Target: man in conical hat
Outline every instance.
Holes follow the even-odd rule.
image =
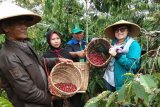
[[[3,87],[6,91],[9,99],[12,103],[14,107],[51,107],[51,102],[56,98],[50,94],[48,89],[47,76],[45,72],[43,64],[41,60],[31,46],[28,41],[27,32],[27,28],[35,24],[41,20],[41,17],[37,15],[32,12],[22,8],[18,6],[7,2],[4,2],[0,4],[0,34],[5,34],[5,42],[3,47],[0,53],[0,72],[3,77],[2,76],[2,81]],[[56,59],[44,59],[45,60],[49,60],[49,63],[53,65],[59,61],[62,62],[72,62],[71,60],[60,58]]]
[[[107,89],[111,91],[119,90],[121,88],[125,81],[127,77],[123,74],[127,73],[131,73],[135,74],[136,73],[140,63],[141,48],[139,44],[136,40],[133,39],[133,37],[138,36],[140,32],[140,27],[136,24],[123,20],[121,20],[109,26],[105,29],[105,34],[108,38],[112,39],[112,45],[109,50],[109,54],[110,53],[112,57],[105,71],[105,73],[103,77],[105,80],[105,84]]]

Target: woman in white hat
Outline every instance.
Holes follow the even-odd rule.
[[[12,103],[14,107],[51,107],[52,101],[56,98],[50,94],[48,90],[47,79],[47,78],[42,61],[33,49],[28,41],[27,32],[27,28],[35,24],[41,20],[41,17],[29,11],[11,3],[3,2],[0,6],[0,34],[5,34],[5,42],[0,54],[0,72],[3,77],[2,76],[2,81],[3,87],[6,91],[9,99]],[[54,65],[57,61],[64,62],[72,62],[71,60],[60,58],[56,58],[58,59],[52,59],[52,62],[49,58],[50,64]]]
[[[111,39],[112,39],[112,45],[110,49],[109,48],[109,53],[110,53],[112,57],[110,62],[107,67],[105,71],[105,73],[103,77],[105,81],[106,87],[108,90],[112,91],[119,90],[122,86],[127,78],[127,77],[123,75],[126,73],[136,73],[136,71],[139,67],[141,52],[141,48],[138,42],[131,37],[139,36],[138,35],[140,32],[140,27],[136,24],[123,20],[121,20],[109,26],[105,29],[105,35]]]

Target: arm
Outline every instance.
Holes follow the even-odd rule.
[[[57,64],[58,63],[62,62],[67,63],[73,63],[73,61],[69,59],[63,58],[46,58],[44,59],[48,61],[47,62],[50,64],[48,65],[53,65],[53,66]]]
[[[139,63],[141,53],[141,49],[140,46],[137,41],[134,41],[131,45],[129,49],[129,52],[126,54],[117,54],[115,57],[115,58],[120,65],[124,66],[125,69],[129,71],[131,69],[136,69]]]
[[[71,56],[75,58],[76,57],[84,58],[85,56],[85,51],[83,50],[81,51],[73,52],[69,52]]]
[[[46,71],[51,72],[52,68],[58,63],[63,62],[69,64],[73,64],[73,61],[69,59],[63,58],[44,58],[43,61],[44,66],[48,67],[44,69],[48,69],[47,68],[49,69]]]
[[[71,45],[70,44],[66,44],[65,49],[69,52],[73,52],[73,49]]]
[[[4,73],[6,78],[11,86],[13,90],[20,99],[25,101],[27,102],[41,104],[48,104],[48,106],[51,102],[51,95],[48,93],[38,88],[35,84],[31,78],[30,74],[26,71],[25,67],[29,67],[33,65],[34,64],[29,64],[24,66],[18,58],[13,58],[7,59],[9,58],[4,58],[4,62],[3,66],[0,67],[5,69],[3,69],[3,73]],[[35,71],[35,72],[39,73],[36,71]]]

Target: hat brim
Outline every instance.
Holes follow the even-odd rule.
[[[82,30],[78,31],[73,33],[76,34],[84,31]]]
[[[20,14],[22,15],[17,15],[9,17],[4,18],[1,20],[0,21],[0,25],[4,20],[8,19],[7,20],[12,18],[22,16],[27,17],[31,17],[33,19],[27,22],[27,27],[29,27],[39,22],[40,20],[41,22],[41,17],[35,14],[23,14],[25,15]],[[0,26],[0,34],[3,34],[4,33],[2,29],[1,28]]]
[[[74,34],[81,33],[79,32],[84,32],[84,30],[77,30],[73,31]]]
[[[4,23],[2,22],[7,19],[7,20],[10,19],[17,17],[23,16],[27,18],[29,18],[30,16],[31,20],[27,20],[28,22],[27,21],[27,26],[29,27],[37,23],[41,20],[41,17],[38,15],[34,13],[33,12],[19,6],[11,3],[9,2],[2,2],[0,5],[0,23]],[[0,34],[4,33],[1,28],[0,26]]]
[[[128,35],[132,37],[138,36],[140,32],[140,27],[136,24],[130,22],[124,21],[126,22],[121,22],[115,23],[109,26],[105,29],[105,36],[111,38],[109,39],[114,39],[115,38],[114,27],[121,25],[127,25],[129,27],[130,31]]]

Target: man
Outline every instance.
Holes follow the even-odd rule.
[[[31,46],[28,41],[27,32],[27,28],[35,24],[41,20],[41,17],[31,12],[16,5],[5,2],[3,2],[0,6],[0,34],[5,34],[5,42],[3,47],[0,53],[0,72],[3,77],[2,76],[2,81],[3,87],[6,91],[9,99],[12,103],[14,107],[51,107],[51,102],[56,98],[53,96],[51,96],[48,90],[47,78],[42,61],[38,56]],[[49,61],[49,63],[54,65],[57,62],[71,62],[71,61],[67,59],[60,58],[58,59],[43,59]]]
[[[65,49],[66,49],[70,52],[74,52],[81,51],[85,49],[86,42],[87,41],[83,40],[84,34],[83,35],[83,30],[79,28],[79,27],[75,25],[75,28],[72,30],[73,34],[73,38],[69,41],[68,41],[66,46]],[[73,61],[76,62],[85,62],[85,58],[83,58],[75,57]]]
[[[72,30],[73,36],[73,37],[69,42],[68,40],[66,47],[64,48],[70,52],[71,55],[73,51],[74,52],[78,52],[78,51],[80,52],[82,56],[86,56],[84,54],[85,44],[86,46],[86,42],[87,41],[83,40],[84,35],[83,32],[85,32],[81,29],[80,29],[78,25],[75,25],[74,29]],[[78,93],[76,94],[70,98],[70,102],[73,107],[84,107],[84,101],[82,99],[82,93]],[[86,58],[84,57],[75,56],[73,60],[75,62],[85,62],[86,60]]]

